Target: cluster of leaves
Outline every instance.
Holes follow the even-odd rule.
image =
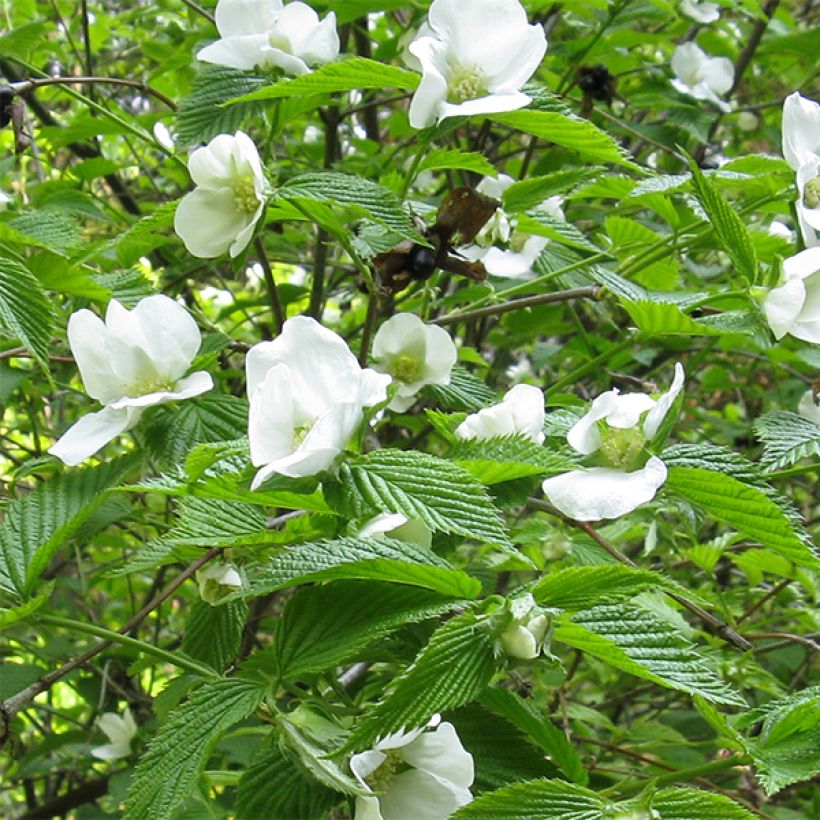
[[[0,180],[16,202],[0,219],[0,447],[5,505],[0,531],[1,739],[9,753],[0,801],[7,816],[275,818],[345,816],[363,790],[348,768],[349,755],[442,712],[475,760],[474,800],[457,817],[529,818],[813,816],[819,808],[807,782],[820,767],[818,689],[810,686],[817,631],[815,557],[820,427],[793,411],[820,366],[819,348],[790,339],[775,345],[750,291],[771,285],[794,244],[767,229],[774,218],[793,224],[794,174],[779,156],[780,102],[803,83],[816,51],[808,3],[723,2],[727,22],[699,30],[699,42],[743,66],[729,115],[670,90],[667,59],[692,25],[668,2],[525,2],[530,16],[550,29],[549,54],[527,90],[534,100],[527,109],[411,132],[405,108],[419,75],[400,67],[400,34],[422,22],[426,4],[360,0],[312,5],[336,10],[346,58],[294,79],[197,63],[192,55],[213,34],[207,3],[77,3],[22,0],[5,9],[0,68],[7,81],[100,73],[137,85],[51,84],[24,95],[33,145],[15,159],[12,132],[4,132]],[[288,316],[312,312],[358,348],[377,296],[365,287],[372,257],[419,233],[410,214],[430,214],[448,190],[503,171],[519,180],[504,193],[504,207],[526,230],[550,238],[530,280],[471,283],[440,272],[395,298],[401,309],[443,322],[461,343],[451,384],[427,389],[413,411],[377,421],[378,448],[345,456],[335,474],[320,481],[274,480],[251,492],[242,354],[276,332],[257,247],[233,261],[192,259],[171,229],[176,202],[189,188],[185,150],[241,127],[254,137],[276,185],[259,235]],[[109,445],[94,466],[64,469],[44,451],[88,407],[64,338],[69,313],[116,298],[128,306],[157,291],[183,299],[206,334],[195,367],[212,372],[218,388],[199,399],[152,409],[128,441]],[[539,500],[539,481],[574,467],[564,437],[587,399],[611,387],[654,389],[680,360],[690,379],[672,443],[662,454],[669,478],[654,502],[604,527],[572,521]],[[492,404],[520,374],[546,391],[548,411],[543,448],[517,436],[465,444],[452,435],[464,414]],[[552,614],[549,651],[533,662],[515,662],[501,654],[491,626],[505,600],[524,591]],[[97,717],[129,706],[140,727],[132,759],[93,764]],[[357,525],[385,511],[422,521],[435,533],[432,546],[357,537]],[[246,585],[214,607],[200,599],[193,573],[220,555],[239,565]],[[612,107],[582,99],[577,70],[598,62],[619,79]],[[534,207],[550,196],[562,196],[568,222],[549,220]],[[154,137],[156,125],[171,129],[175,143]]]

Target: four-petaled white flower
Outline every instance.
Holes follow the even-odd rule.
[[[115,713],[109,712],[105,713],[98,718],[97,723],[98,728],[110,739],[110,743],[92,748],[91,753],[94,757],[104,760],[113,760],[129,756],[132,739],[137,732],[138,728],[129,709],[126,707],[121,717]]]
[[[731,89],[734,82],[734,68],[731,61],[724,57],[709,57],[692,41],[681,44],[677,47],[671,59],[671,66],[676,75],[672,82],[673,87],[680,92],[701,100],[708,100],[725,112],[730,111],[730,105],[718,96],[726,93]]]
[[[805,341],[820,344],[820,246],[807,249],[783,261],[783,279],[781,284],[767,293],[762,306],[767,320],[777,340],[788,334]]]
[[[373,367],[380,372],[390,374],[397,385],[397,390],[388,407],[397,412],[402,412],[412,405],[418,392],[426,385],[449,385],[452,368],[457,359],[457,350],[449,334],[440,327],[426,324],[415,314],[403,313],[394,315],[380,327],[374,338],[373,347]]]
[[[430,7],[427,20],[408,47],[408,65],[422,71],[422,78],[410,105],[409,117],[412,128],[425,128],[448,117],[511,111],[527,105],[531,99],[520,90],[538,67],[546,51],[547,43],[543,26],[529,24],[525,10],[517,0],[473,0],[467,5],[461,0],[434,0]]]
[[[192,255],[204,258],[216,257],[228,250],[232,258],[243,251],[252,239],[255,227],[262,215],[266,203],[267,185],[258,152],[252,140],[243,132],[237,131],[235,135],[221,134],[212,139],[208,144],[193,151],[188,162],[189,173],[197,187],[180,201],[175,213],[174,228]]]
[[[502,401],[468,416],[455,430],[456,436],[463,439],[489,439],[497,436],[520,435],[538,444],[543,443],[545,436],[543,430],[545,414],[543,392],[536,386],[520,383],[507,392]]]
[[[440,717],[436,714],[425,727],[407,732],[397,732],[379,740],[373,749],[353,755],[350,762],[351,770],[360,783],[374,795],[357,797],[354,820],[408,820],[413,817],[428,820],[444,820],[459,808],[472,800],[470,789],[474,779],[474,765],[472,755],[465,750],[452,724],[440,721]]]
[[[504,615],[508,622],[504,629],[498,634],[498,642],[500,650],[510,657],[523,660],[531,660],[538,657],[542,652],[550,626],[550,618],[548,613],[537,605],[532,595],[528,593],[512,599],[507,599]]]
[[[196,579],[200,595],[203,601],[213,606],[217,605],[224,597],[243,588],[243,579],[233,564],[213,563],[201,569],[196,572]]]
[[[260,468],[251,485],[254,490],[273,474],[294,477],[307,477],[329,469],[348,443],[363,419],[363,408],[384,402],[390,377],[361,367],[343,339],[311,318],[299,316],[286,321],[281,335],[272,341],[260,343],[251,348],[246,358],[247,390],[250,403],[248,434],[252,464]]]
[[[376,539],[389,538],[419,545],[428,548],[432,546],[432,532],[423,521],[416,519],[409,519],[401,513],[382,513],[365,522],[356,534],[360,538],[369,538]]]
[[[489,274],[506,278],[526,278],[532,276],[532,267],[538,257],[550,241],[547,237],[526,233],[517,229],[516,220],[499,207],[477,235],[474,244],[458,247],[458,253],[471,261],[481,261]],[[484,177],[475,190],[501,201],[506,189],[516,181],[506,174],[499,174],[497,178]],[[565,221],[561,205],[561,197],[555,196],[546,199],[532,210],[558,221]],[[497,242],[507,247],[497,247]]]
[[[157,404],[194,397],[211,389],[214,384],[209,373],[200,370],[184,377],[200,347],[201,337],[195,321],[181,305],[163,294],[143,298],[131,312],[114,299],[109,302],[104,322],[88,309],[73,313],[68,322],[68,339],[87,393],[104,405],[103,410],[82,416],[48,451],[72,467],[88,458],[118,435],[134,427],[145,408]]]
[[[820,398],[816,398],[813,390],[809,389],[802,396],[797,406],[797,413],[808,420],[820,426]]]
[[[336,25],[335,12],[330,12],[321,22],[315,11],[305,3],[293,2],[285,5],[279,0],[219,0],[215,13],[215,20],[220,39],[198,52],[197,58],[203,61],[246,70],[259,66],[280,67],[286,74],[299,75],[308,73],[311,66],[332,62],[338,56],[340,45]]]
[[[680,9],[684,14],[699,23],[706,24],[717,21],[720,16],[720,8],[718,4],[707,0],[683,0],[680,4]]]
[[[582,521],[617,518],[652,500],[667,476],[667,468],[661,459],[653,455],[646,459],[644,446],[655,438],[667,414],[683,387],[685,374],[679,362],[675,367],[674,380],[669,390],[656,399],[642,393],[621,394],[615,389],[603,393],[594,400],[589,410],[567,433],[567,442],[578,452],[586,456],[594,456],[599,466],[573,471],[547,479],[542,484],[543,493],[555,507],[571,518]]]
[[[820,104],[795,92],[784,100],[782,124],[783,154],[790,167],[795,171],[798,196],[795,204],[800,228],[807,247],[817,246],[820,229]]]

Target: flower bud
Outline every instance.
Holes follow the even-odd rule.
[[[242,578],[233,564],[214,564],[196,572],[196,577],[199,587],[199,592],[202,600],[213,606],[218,605],[221,600],[230,594],[242,588],[243,584]]]

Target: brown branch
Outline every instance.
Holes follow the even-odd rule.
[[[33,89],[50,85],[103,84],[125,86],[135,88],[146,94],[154,97],[162,102],[172,111],[176,111],[176,105],[171,99],[161,92],[149,85],[140,81],[121,78],[111,78],[95,76],[81,75],[81,76],[34,78],[11,83],[10,87],[16,94],[23,94]]]

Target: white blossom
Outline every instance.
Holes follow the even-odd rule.
[[[499,648],[510,657],[523,660],[531,660],[541,655],[550,625],[550,618],[547,612],[537,605],[532,595],[527,593],[506,602],[505,614],[509,620],[508,624],[498,636]]]
[[[357,797],[354,820],[444,820],[459,808],[472,800],[470,789],[474,779],[473,756],[465,750],[452,724],[441,721],[436,714],[425,727],[407,732],[402,731],[389,735],[378,741],[373,749],[352,756],[349,767],[357,779],[372,795]]]
[[[205,258],[217,257],[227,251],[234,258],[245,249],[251,240],[257,223],[263,214],[267,193],[267,184],[257,149],[251,139],[243,132],[237,131],[235,135],[221,134],[213,138],[208,144],[193,151],[188,162],[189,171],[196,188],[182,199],[176,209],[174,227],[192,255]]]
[[[14,201],[12,197],[4,192],[0,191],[0,212],[3,212],[7,210],[10,204]]]
[[[207,603],[213,606],[218,604],[221,599],[232,593],[242,589],[243,583],[241,575],[233,564],[212,563],[197,571],[196,576],[200,597]]]
[[[343,339],[311,318],[299,316],[287,320],[280,335],[273,341],[258,343],[248,352],[246,363],[248,397],[250,401],[249,430],[251,461],[259,469],[251,485],[254,490],[273,474],[294,477],[310,476],[330,468],[363,420],[363,408],[384,402],[390,377],[361,367]]]
[[[717,21],[720,16],[720,8],[718,4],[707,0],[683,0],[680,4],[680,10],[689,17],[699,23],[706,24]]]
[[[412,128],[425,128],[448,117],[511,111],[527,105],[531,99],[520,90],[538,67],[546,51],[547,43],[543,26],[528,24],[526,12],[518,0],[472,0],[467,8],[462,0],[433,0],[425,23],[408,47],[410,66],[422,70],[422,78],[410,105],[409,117]]]
[[[68,339],[87,393],[104,405],[103,410],[82,416],[48,451],[72,467],[91,456],[115,437],[136,425],[143,410],[148,406],[197,396],[211,389],[214,384],[209,373],[200,370],[185,376],[202,342],[196,322],[181,305],[163,294],[143,298],[130,312],[114,299],[109,302],[104,322],[87,308],[73,313],[68,322]]]
[[[780,339],[787,334],[808,342],[820,344],[820,247],[812,247],[784,260],[783,265],[783,277],[779,285],[768,292],[762,305],[767,320],[776,339]]]
[[[432,532],[423,521],[416,519],[409,519],[401,513],[382,513],[370,519],[361,526],[357,533],[358,538],[367,538],[380,539],[386,537],[397,540],[416,544],[428,548],[432,546]]]
[[[137,732],[138,728],[129,709],[126,707],[121,717],[115,713],[109,712],[103,714],[97,720],[97,727],[109,738],[110,743],[92,748],[91,753],[94,757],[104,760],[113,760],[129,756],[132,739]]]
[[[809,389],[802,396],[797,406],[797,413],[808,420],[820,426],[820,401],[815,396],[813,390]]]
[[[708,57],[694,42],[690,41],[677,46],[671,60],[671,66],[676,75],[672,82],[673,87],[680,92],[701,100],[708,100],[726,113],[730,110],[730,105],[718,96],[729,92],[734,82],[734,68],[731,61],[724,57]]]
[[[800,229],[807,247],[817,246],[820,229],[820,104],[795,92],[784,100],[782,127],[783,155],[796,175],[798,197],[795,204]]]
[[[452,368],[457,359],[457,350],[449,334],[438,326],[425,324],[416,314],[404,313],[394,315],[380,327],[374,338],[372,353],[374,370],[391,375],[398,388],[388,407],[397,412],[402,412],[411,406],[417,393],[427,384],[449,385]]]
[[[252,69],[256,66],[281,68],[286,74],[297,75],[308,73],[311,66],[332,62],[338,55],[340,46],[336,25],[335,12],[330,12],[321,22],[315,10],[301,1],[284,4],[279,0],[219,0],[215,13],[215,20],[220,39],[198,52],[198,60],[246,70]]]
[[[541,389],[533,385],[519,384],[509,390],[500,403],[488,407],[468,416],[455,430],[456,436],[463,439],[489,439],[497,436],[520,435],[538,444],[543,443],[545,436],[543,430],[545,414],[544,409],[544,397]]]
[[[595,457],[596,466],[571,471],[545,480],[541,486],[545,495],[556,508],[574,520],[587,521],[619,517],[652,500],[667,476],[667,468],[661,459],[654,455],[646,457],[645,446],[656,437],[666,416],[684,386],[683,367],[677,363],[671,388],[656,399],[642,393],[621,394],[615,389],[603,393],[594,400],[589,410],[568,432],[567,441],[579,454]]]

